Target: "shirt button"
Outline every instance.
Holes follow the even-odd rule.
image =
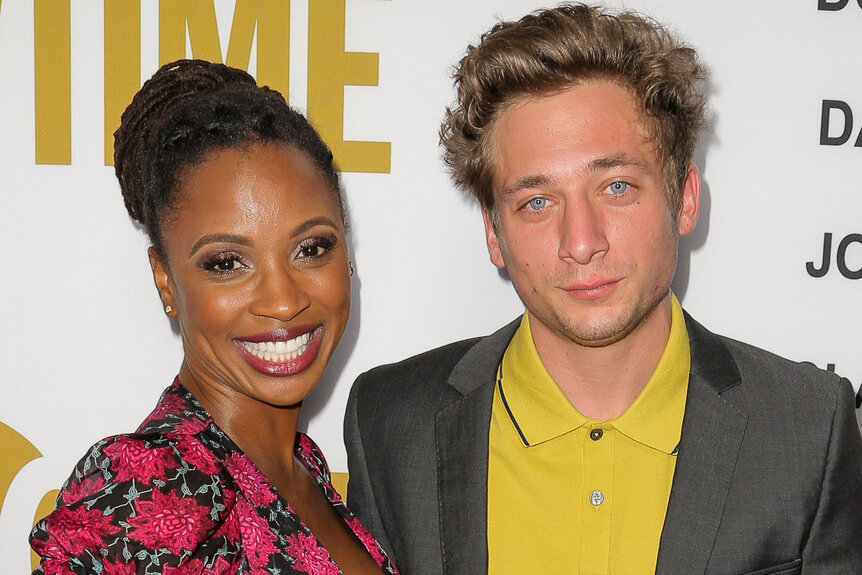
[[[604,497],[603,493],[599,490],[595,490],[590,493],[589,498],[590,502],[596,507],[600,506],[604,502]]]
[[[590,437],[593,441],[597,441],[601,439],[603,435],[603,430],[598,428],[590,431]]]

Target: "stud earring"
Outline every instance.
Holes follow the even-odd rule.
[[[351,277],[355,275],[355,265],[353,261],[348,261],[349,274]]]
[[[164,308],[164,312],[169,315],[172,311],[172,307],[170,305],[166,305]]]

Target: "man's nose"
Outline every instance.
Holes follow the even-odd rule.
[[[570,260],[582,265],[586,265],[594,258],[608,251],[609,244],[606,232],[606,224],[599,207],[586,200],[575,202],[567,203],[564,208],[560,229],[559,258],[566,260]]]

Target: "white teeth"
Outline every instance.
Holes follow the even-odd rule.
[[[281,363],[295,359],[305,352],[312,337],[312,331],[301,335],[291,340],[285,341],[252,342],[242,341],[241,344],[249,353],[263,360],[277,363]]]

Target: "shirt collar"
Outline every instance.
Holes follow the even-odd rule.
[[[672,318],[668,341],[655,370],[642,391],[625,412],[616,418],[605,422],[594,421],[579,412],[569,401],[548,373],[539,356],[532,338],[529,315],[526,311],[519,326],[505,352],[498,374],[498,392],[512,422],[526,446],[534,446],[571,432],[586,424],[592,427],[613,427],[633,440],[666,453],[673,453],[680,439],[690,367],[690,352],[687,332],[681,306],[672,293]]]
[[[535,347],[531,333],[529,315],[525,311],[520,324],[504,354],[498,374],[498,392],[511,420],[526,446],[533,446],[569,433],[589,421],[587,417],[578,412],[562,392],[544,366]]]
[[[674,453],[680,440],[691,364],[689,340],[682,309],[676,297],[672,294],[672,319],[668,341],[654,372],[641,392],[625,412],[608,423],[631,439],[654,449],[670,454]]]

